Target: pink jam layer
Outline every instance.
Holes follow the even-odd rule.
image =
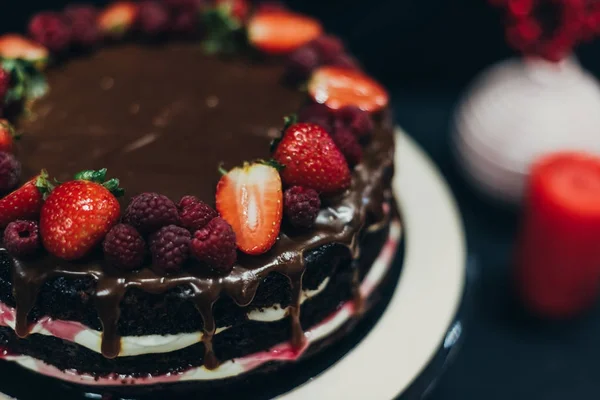
[[[144,377],[135,377],[117,374],[99,377],[73,370],[61,370],[42,361],[23,355],[15,355],[0,351],[0,359],[16,362],[24,367],[47,376],[66,381],[80,384],[104,386],[129,385],[135,384],[144,385],[167,383],[190,380],[220,379],[248,372],[270,361],[295,361],[299,359],[311,344],[326,337],[334,332],[357,313],[353,301],[349,301],[318,324],[305,331],[305,346],[299,349],[294,349],[289,342],[281,343],[266,351],[255,353],[225,362],[218,368],[212,371],[207,370],[203,367],[196,367],[181,373],[160,375]],[[361,284],[360,291],[363,298],[368,298],[373,291],[379,284],[390,268],[396,251],[400,236],[400,226],[399,222],[393,222],[390,227],[390,235],[370,271]],[[67,340],[72,340],[76,334],[86,327],[78,323],[44,318],[36,323],[55,336]],[[14,313],[9,312],[13,309],[0,303],[0,325],[11,326],[7,324],[14,322]],[[229,368],[233,371],[222,371]]]

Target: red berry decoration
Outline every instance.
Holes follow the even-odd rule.
[[[338,37],[330,35],[323,35],[313,41],[308,45],[316,51],[323,63],[327,64],[332,62],[338,58],[339,56],[344,54],[344,44]]]
[[[153,267],[162,273],[173,273],[179,271],[189,257],[189,248],[191,236],[190,232],[184,228],[179,227],[175,225],[169,225],[163,227],[153,234],[149,240],[153,263]]]
[[[183,207],[179,206],[179,217],[181,226],[186,228],[193,232],[206,226],[213,218],[217,217],[217,212],[207,204],[197,199],[193,202],[188,202],[185,198],[180,201],[180,205],[183,204]]]
[[[106,261],[117,268],[128,270],[132,270],[140,267],[144,260],[146,253],[146,247],[144,239],[134,227],[126,224],[116,224],[107,234],[103,243],[103,249]]]
[[[309,123],[292,123],[285,129],[282,139],[274,145],[276,146],[272,157],[278,162],[286,167],[281,171],[281,176],[284,183],[291,186],[297,185],[313,189],[326,195],[336,194],[345,191],[351,184],[351,174],[346,160],[330,136],[321,126]]]
[[[322,104],[315,103],[311,103],[306,105],[302,108],[298,114],[298,122],[306,122],[313,123],[319,125],[325,129],[328,133],[332,132],[333,126],[333,115],[332,111],[326,106]]]
[[[354,134],[349,128],[345,127],[338,127],[335,131],[332,137],[335,143],[342,153],[351,167],[359,163],[362,158],[362,149],[359,142],[357,138]]]
[[[181,210],[196,203],[202,202],[201,201],[201,200],[195,196],[191,195],[187,195],[182,197],[177,205],[177,209]]]
[[[73,44],[86,48],[95,46],[101,39],[102,35],[98,27],[97,21],[98,13],[97,9],[93,5],[75,4],[74,5],[70,5],[64,10],[64,14],[70,26],[71,32],[71,40]]]
[[[304,80],[310,76],[311,72],[321,64],[321,60],[317,51],[311,46],[305,45],[291,53],[287,60],[286,69],[287,76],[292,80],[297,81]]]
[[[48,180],[47,172],[43,171],[39,175],[26,183],[18,189],[0,199],[0,229],[4,228],[11,222],[20,219],[33,219],[38,217],[43,203],[43,195],[49,191],[52,187]]]
[[[151,36],[157,36],[167,31],[169,27],[169,14],[167,9],[158,1],[148,0],[142,2],[139,6],[138,23],[141,31],[145,34]]]
[[[4,99],[10,87],[11,81],[11,77],[9,72],[1,68],[0,69],[0,110],[1,112],[1,108],[4,103]]]
[[[25,258],[34,256],[40,249],[41,244],[38,225],[35,221],[17,220],[9,224],[4,231],[3,242],[6,249],[11,255],[17,258]]]
[[[198,31],[200,10],[205,0],[162,0],[169,13],[170,19],[170,31],[177,35],[184,36],[192,36]]]
[[[372,135],[375,127],[371,114],[355,106],[346,106],[337,111],[335,115],[336,121],[336,126],[340,125],[350,129],[359,139],[367,138]]]
[[[6,120],[0,118],[0,152],[6,152],[11,153],[13,150],[14,140],[19,137],[16,134],[14,129],[10,123]]]
[[[128,1],[118,1],[109,5],[104,9],[102,10],[98,16],[97,23],[102,35],[116,39],[121,38],[131,30],[135,23],[139,12],[139,5],[136,3]]]
[[[6,152],[0,152],[0,194],[7,193],[16,188],[19,182],[21,173],[21,165],[19,161],[11,154]]]
[[[288,222],[293,226],[299,228],[307,229],[312,227],[318,215],[321,204],[319,196],[315,190],[306,188],[299,186],[294,186],[284,191],[284,214]]]
[[[151,233],[167,225],[179,223],[178,211],[176,205],[166,196],[155,193],[142,193],[132,199],[124,214],[123,220],[134,227],[143,234]]]
[[[228,272],[232,269],[237,257],[236,244],[236,236],[230,224],[221,217],[216,217],[209,222],[206,226],[195,232],[191,241],[190,248],[193,257],[219,271],[224,272]]]
[[[57,13],[51,12],[42,12],[33,17],[29,22],[28,33],[32,39],[46,47],[53,52],[61,52],[67,49],[71,40],[71,32],[69,24],[63,16]]]
[[[239,23],[241,23],[247,19],[250,10],[250,6],[247,0],[216,0],[215,4],[219,9],[223,10],[226,14],[230,16]]]
[[[346,54],[340,54],[329,62],[328,65],[345,69],[352,70],[360,70],[360,66],[357,61],[357,60],[350,56]]]

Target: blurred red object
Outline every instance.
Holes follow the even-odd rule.
[[[600,287],[600,157],[580,152],[561,152],[545,156],[534,164],[530,176],[525,214],[516,254],[516,273],[518,288],[525,305],[537,314],[550,317],[566,317],[574,315],[588,308],[596,300]]]

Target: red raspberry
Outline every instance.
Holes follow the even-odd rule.
[[[103,248],[106,261],[117,268],[128,270],[132,270],[140,267],[144,260],[146,253],[145,241],[136,229],[130,225],[124,224],[117,224],[107,234],[103,243]]]
[[[71,39],[74,44],[84,47],[91,47],[97,44],[102,37],[101,33],[96,22],[98,13],[96,8],[91,5],[76,4],[68,6],[64,11],[64,14],[70,25],[71,31]]]
[[[17,258],[25,258],[33,256],[40,250],[41,246],[38,224],[34,221],[17,220],[9,224],[4,231],[3,242],[6,249],[11,255]]]
[[[169,27],[169,14],[166,8],[162,4],[157,1],[148,0],[141,3],[139,7],[138,21],[141,31],[146,34],[152,36],[157,36],[167,31]]]
[[[205,0],[162,0],[163,4],[171,11],[181,11],[185,10],[192,11],[199,11],[205,4]]]
[[[303,107],[298,114],[298,118],[299,122],[307,122],[314,123],[323,127],[328,133],[332,132],[333,125],[332,124],[333,120],[333,116],[331,111],[326,105],[315,103],[311,103]]]
[[[232,269],[237,257],[236,244],[236,237],[230,224],[220,217],[216,217],[209,222],[204,228],[196,231],[190,245],[190,249],[193,256],[200,261],[207,264],[217,270],[223,272],[228,272]]]
[[[184,36],[190,36],[194,34],[198,31],[198,26],[199,22],[198,15],[198,11],[182,11],[174,13],[171,17],[170,28],[173,33]]]
[[[318,215],[321,204],[319,196],[315,190],[298,186],[294,186],[284,191],[284,214],[287,219],[294,227],[306,229],[312,227]]]
[[[286,66],[286,73],[288,78],[294,81],[300,81],[308,78],[313,70],[317,68],[321,63],[321,61],[318,52],[312,47],[307,45],[299,48],[289,55]]]
[[[333,140],[339,149],[345,157],[349,165],[353,166],[359,163],[362,158],[362,148],[356,136],[352,132],[349,128],[343,127],[338,127],[332,136]]]
[[[187,195],[182,197],[176,207],[180,210],[197,203],[201,202],[201,200],[195,196],[189,195]]]
[[[344,53],[344,44],[338,37],[330,35],[324,35],[312,41],[309,45],[316,50],[321,60],[325,63],[329,63],[335,61],[338,57]]]
[[[19,182],[21,173],[21,165],[19,161],[11,154],[4,152],[0,152],[0,194],[9,192],[15,188]]]
[[[134,227],[143,234],[151,233],[166,225],[177,224],[179,220],[177,207],[168,197],[155,193],[142,193],[132,199],[125,212],[123,220]]]
[[[358,70],[361,68],[360,67],[357,61],[352,57],[348,55],[344,54],[340,54],[332,60],[326,64],[330,65],[348,69],[354,70]]]
[[[42,12],[33,17],[29,23],[28,30],[29,34],[33,39],[49,49],[51,52],[60,52],[66,50],[70,43],[71,39],[71,35],[70,26],[62,15],[54,12]]]
[[[4,99],[10,87],[11,79],[10,73],[0,67],[0,106],[4,103]]]
[[[218,216],[217,212],[207,204],[201,201],[197,201],[181,208],[181,206],[179,216],[181,225],[193,232],[204,227],[214,218]]]
[[[335,116],[336,122],[336,127],[341,126],[350,128],[355,135],[360,139],[368,138],[374,132],[374,123],[371,115],[369,112],[362,110],[358,107],[354,106],[346,106],[337,111]]]
[[[174,225],[169,225],[161,228],[150,237],[150,250],[152,255],[153,267],[162,273],[171,273],[179,271],[184,263],[189,257],[189,250],[191,234],[188,230]]]

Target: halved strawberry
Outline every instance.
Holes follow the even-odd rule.
[[[365,111],[374,112],[380,110],[388,104],[389,98],[387,91],[377,82],[365,74],[359,71],[335,66],[325,66],[314,71],[311,77],[308,85],[308,89],[311,96],[317,103],[326,105],[330,108],[336,110],[346,106],[352,105],[356,106]]]
[[[46,172],[42,171],[38,176],[32,179],[16,190],[6,196],[0,200],[0,229],[4,229],[9,223],[19,219],[27,220],[34,219],[38,216],[43,204],[44,193],[51,189],[51,184],[47,181],[48,176]]]
[[[14,141],[18,137],[13,127],[8,121],[4,119],[0,119],[0,151],[5,152],[12,153]]]
[[[47,64],[49,56],[49,51],[45,47],[18,34],[7,34],[0,36],[0,57],[11,59],[22,59],[32,63],[37,68],[41,70],[44,69]]]
[[[315,39],[321,35],[323,31],[321,24],[318,20],[299,14],[283,10],[275,10],[271,11],[260,11],[250,18],[247,29],[250,43],[261,51],[272,54],[277,54],[288,53]]]
[[[104,35],[116,38],[122,37],[124,35],[132,28],[137,18],[139,7],[136,3],[125,1],[118,1],[108,6],[100,12],[97,22],[100,30]]]
[[[217,186],[216,195],[216,208],[221,215],[232,227],[236,236],[236,244],[241,251],[253,255],[261,254],[269,250],[275,243],[279,234],[282,217],[283,203],[282,185],[279,173],[275,167],[262,163],[246,163],[241,167],[235,168],[223,175]]]

